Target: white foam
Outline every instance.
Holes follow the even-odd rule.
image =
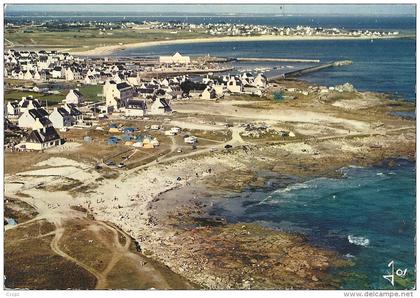
[[[284,193],[296,190],[305,189],[311,188],[311,186],[305,183],[295,183],[297,184],[290,185],[283,189],[280,189],[273,192],[274,193]]]
[[[359,246],[363,246],[365,247],[369,245],[370,241],[368,238],[354,236],[352,235],[348,235],[348,239],[349,243],[351,243]]]

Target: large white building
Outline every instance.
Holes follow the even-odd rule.
[[[107,81],[103,88],[103,93],[105,96],[107,109],[111,112],[117,110],[121,107],[124,106],[126,101],[130,99],[134,96],[134,89],[130,85],[125,82],[116,84],[114,81]]]
[[[171,56],[160,56],[159,59],[160,64],[188,64],[191,62],[189,56],[183,56],[179,53],[178,52]]]

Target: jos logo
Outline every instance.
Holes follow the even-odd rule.
[[[395,270],[395,266],[394,261],[391,261],[387,266],[391,268],[391,272],[387,275],[383,275],[383,278],[387,280],[394,286],[395,279],[395,275],[396,275],[404,279],[407,273],[407,268],[403,270],[404,269],[399,269]]]

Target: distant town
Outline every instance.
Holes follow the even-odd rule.
[[[365,37],[395,36],[400,35],[399,31],[387,31],[360,29],[353,29],[351,30],[339,28],[331,28],[304,26],[287,26],[281,27],[265,25],[227,23],[202,23],[198,24],[175,21],[164,22],[158,21],[124,22],[110,22],[88,21],[66,22],[54,20],[48,21],[35,21],[33,20],[27,21],[8,19],[5,25],[5,29],[14,29],[25,28],[26,32],[29,32],[31,27],[36,28],[45,28],[53,30],[95,29],[99,31],[99,35],[112,36],[114,30],[126,30],[133,29],[152,30],[156,29],[161,30],[168,30],[170,34],[176,35],[183,32],[198,32],[213,36],[259,36],[263,35],[286,36],[334,36]]]

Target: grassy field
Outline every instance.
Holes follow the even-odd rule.
[[[54,235],[46,235],[53,231],[54,227],[45,221],[37,221],[27,226],[6,231],[5,236],[4,271],[5,273],[5,287],[11,289],[22,288],[33,289],[65,289],[69,288],[82,289],[90,289],[94,288],[96,281],[95,277],[73,263],[55,254],[50,248],[50,243]]]
[[[4,99],[7,103],[7,101],[21,100],[22,97],[27,96],[32,96],[40,100],[41,104],[45,104],[46,100],[47,101],[49,105],[54,105],[58,104],[65,98],[65,94],[45,94],[34,92],[25,91],[13,90],[8,90],[10,91],[5,91],[4,95]]]
[[[203,31],[187,32],[186,31],[175,34],[168,30],[147,30],[125,29],[117,29],[110,31],[109,30],[104,33],[96,29],[87,28],[78,30],[68,31],[49,31],[45,28],[40,27],[38,28],[32,28],[28,33],[26,28],[14,29],[7,29],[5,32],[5,38],[16,46],[48,47],[51,48],[65,48],[77,50],[88,50],[96,47],[113,45],[152,41],[175,39],[182,39],[204,37],[208,35]]]
[[[4,99],[7,103],[7,101],[21,100],[22,97],[27,96],[32,96],[40,100],[41,104],[45,105],[46,101],[50,105],[57,105],[61,103],[65,98],[70,89],[76,88],[76,85],[74,84],[63,83],[62,89],[60,89],[60,94],[47,94],[34,92],[30,91],[10,90],[6,90],[4,93]],[[97,94],[101,94],[103,86],[101,85],[84,85],[77,87],[80,90],[86,101],[100,101],[103,99]]]
[[[84,97],[86,101],[101,101],[102,99],[102,97],[97,95],[102,93],[103,86],[101,85],[83,85],[79,87],[77,87],[80,91]]]

